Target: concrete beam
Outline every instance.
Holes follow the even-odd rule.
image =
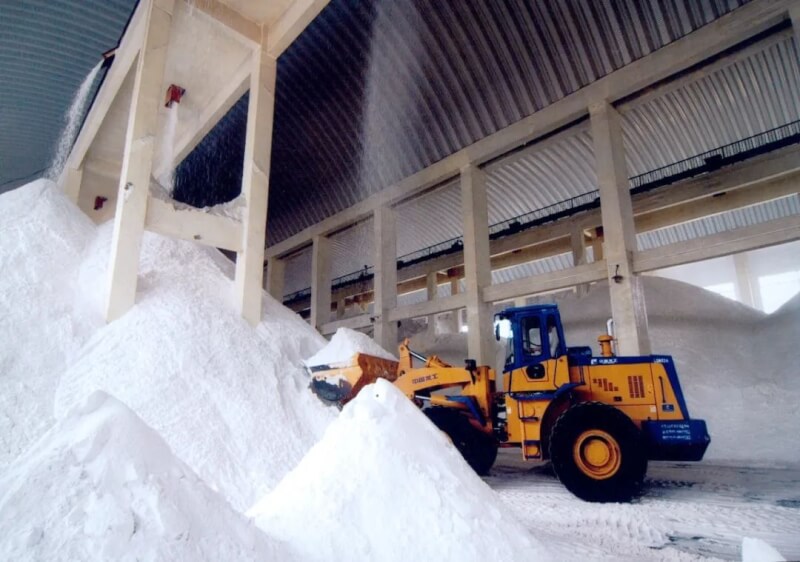
[[[163,99],[162,86],[174,4],[174,0],[153,0],[146,3],[146,31],[142,50],[138,59],[129,120],[127,128],[123,164],[119,188],[109,268],[109,288],[106,309],[106,320],[110,322],[124,314],[135,302],[140,246],[145,224],[155,139],[158,131],[158,109]]]
[[[646,232],[667,227],[734,210],[785,197],[800,192],[800,173],[797,172],[771,178],[761,183],[728,192],[724,191],[685,203],[668,207],[636,216],[635,223],[637,232]]]
[[[388,313],[397,306],[397,270],[396,266],[397,254],[396,212],[389,207],[383,207],[375,211],[374,218],[374,235],[373,239],[374,247],[374,333],[373,337],[377,343],[390,352],[397,347],[397,327],[396,322],[390,320]]]
[[[788,39],[792,34],[791,29],[782,29],[760,40],[721,56],[715,58],[708,64],[682,74],[676,78],[656,87],[646,89],[615,105],[619,112],[623,114],[630,110],[640,106],[671,92],[685,87],[723,69],[764,51],[772,45]],[[790,14],[792,6],[789,6]]]
[[[294,0],[284,14],[277,20],[269,26],[268,37],[268,53],[275,58],[279,57],[321,11],[328,4],[329,0]]]
[[[760,224],[683,242],[634,253],[634,271],[639,272],[646,272],[710,259],[800,240],[800,216],[791,216]]]
[[[328,234],[366,218],[375,208],[396,204],[457,175],[460,169],[469,164],[482,164],[586,116],[588,106],[599,101],[614,102],[684,71],[785,20],[792,0],[754,0],[705,26],[609,74],[533,114],[441,160],[427,168],[335,215],[326,219],[267,249],[267,256],[283,256],[306,244],[315,235]]]
[[[633,208],[629,186],[620,116],[609,103],[597,103],[590,107],[592,133],[600,197],[604,239],[603,252],[608,269],[609,289],[615,336],[620,354],[629,356],[650,354],[650,348],[644,292],[641,280],[633,273],[632,252],[636,250],[636,234],[633,217]]]
[[[87,153],[124,81],[134,64],[141,48],[147,21],[148,7],[149,2],[145,1],[138,4],[129,25],[116,50],[114,60],[106,75],[75,141],[58,183],[63,187],[66,180],[66,171],[70,169],[81,169]]]
[[[230,29],[236,33],[243,39],[247,40],[255,46],[260,46],[262,42],[262,33],[261,26],[257,23],[246,18],[238,12],[219,0],[191,0],[189,3],[191,7],[199,10]]]
[[[230,218],[211,214],[201,210],[189,209],[178,209],[171,203],[151,196],[147,205],[145,221],[146,230],[180,239],[192,241],[216,248],[220,248],[236,252],[241,251],[242,243],[242,223]]]
[[[264,251],[266,236],[266,227],[275,97],[277,62],[262,48],[254,52],[250,77],[250,90],[241,192],[246,202],[243,223],[243,235],[242,250],[237,254],[235,284],[236,297],[240,313],[253,327],[261,321],[262,303]]]
[[[551,272],[524,279],[520,279],[490,286],[484,292],[484,299],[488,304],[546,292],[573,287],[577,285],[586,284],[606,279],[606,264],[603,260],[563,270]]]
[[[468,297],[467,293],[461,293],[433,301],[429,301],[410,305],[401,306],[389,311],[389,319],[396,322],[402,320],[421,317],[461,309],[467,307],[468,303]],[[473,358],[471,352],[469,357]]]
[[[366,328],[372,326],[372,316],[367,314],[360,315],[345,319],[338,320],[327,323],[320,327],[319,330],[322,335],[332,335],[341,327],[347,328],[355,330]]]

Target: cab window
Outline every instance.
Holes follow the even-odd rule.
[[[524,355],[535,357],[542,355],[541,329],[539,316],[531,316],[522,320],[522,351]]]
[[[554,316],[548,314],[547,321],[547,328],[549,345],[550,355],[551,358],[556,358],[559,354],[559,346],[560,342],[559,337],[557,324]]]

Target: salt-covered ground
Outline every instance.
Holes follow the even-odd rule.
[[[234,311],[231,264],[211,249],[150,234],[144,237],[136,307],[109,326],[101,318],[111,226],[95,227],[49,182],[36,182],[0,197],[0,549],[0,559],[19,560],[394,560],[433,559],[486,560],[689,559],[707,555],[737,558],[743,538],[754,559],[775,559],[757,539],[764,539],[788,557],[800,557],[800,494],[797,470],[753,469],[756,464],[777,463],[794,466],[797,459],[797,383],[792,352],[800,339],[799,300],[770,317],[706,301],[673,284],[656,287],[656,302],[673,300],[673,307],[652,312],[660,350],[675,353],[691,409],[709,419],[717,454],[739,459],[737,465],[653,465],[646,496],[632,505],[588,505],[569,495],[544,469],[521,465],[506,455],[483,483],[421,412],[385,382],[367,388],[340,413],[322,407],[308,390],[303,362],[315,355],[327,362],[354,351],[375,351],[374,342],[347,333],[330,345],[298,317],[265,295],[264,321],[253,330]],[[583,303],[564,302],[565,319],[579,333],[581,320],[604,323],[603,300],[595,290]],[[767,371],[759,353],[775,352]],[[454,353],[459,344],[457,335],[446,342]],[[243,515],[255,503],[252,520]]]
[[[800,560],[800,468],[757,468],[709,462],[695,463],[651,462],[643,496],[631,504],[588,504],[569,494],[551,473],[547,464],[523,462],[516,451],[502,451],[490,476],[484,479],[499,495],[524,525],[547,545],[557,560],[656,560],[741,559],[743,537],[758,538],[773,546],[788,560]],[[766,562],[777,558],[755,558]]]

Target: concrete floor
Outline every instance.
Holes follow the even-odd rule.
[[[484,479],[518,515],[523,524],[538,538],[549,545],[558,559],[569,560],[620,559],[685,560],[701,558],[740,559],[742,537],[755,537],[765,540],[790,560],[800,559],[800,466],[792,468],[759,468],[703,463],[650,463],[644,496],[632,504],[591,504],[579,500],[566,491],[553,475],[548,464],[526,463],[520,459],[516,450],[501,451],[491,475]]]

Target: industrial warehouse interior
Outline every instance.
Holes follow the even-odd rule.
[[[800,553],[800,369],[793,355],[800,343],[800,0],[1,0],[0,5],[0,561],[342,561],[799,560]]]

